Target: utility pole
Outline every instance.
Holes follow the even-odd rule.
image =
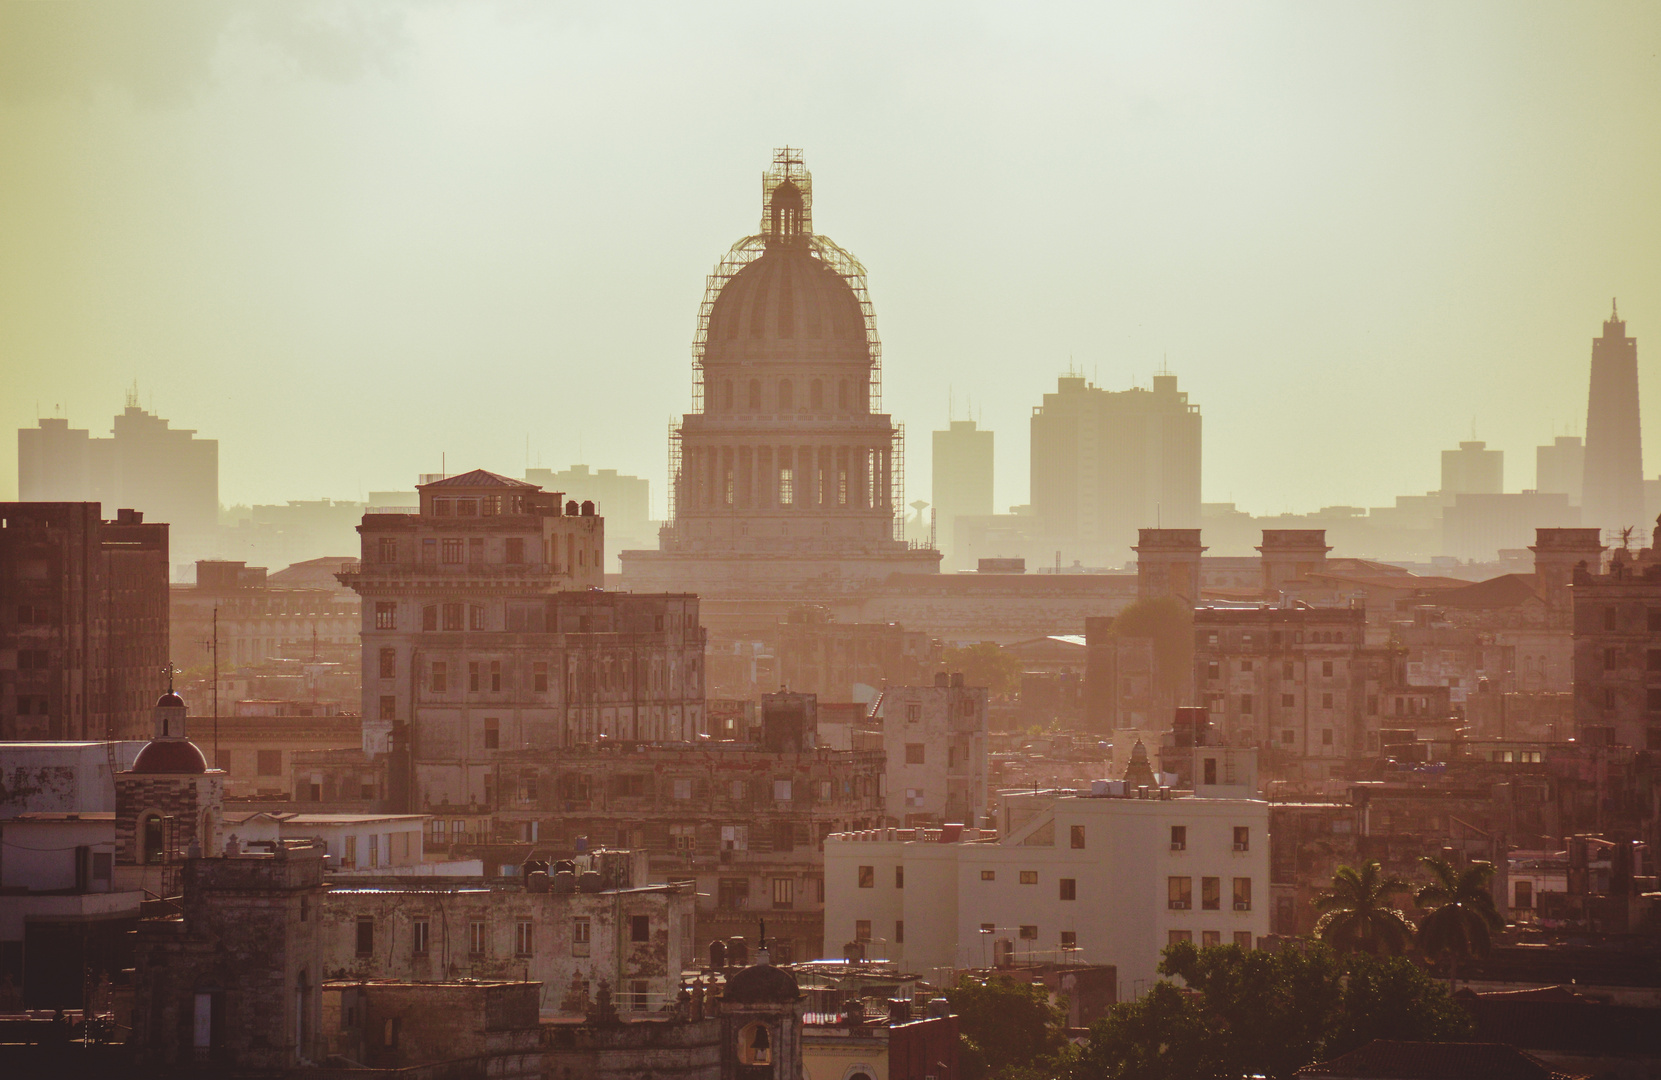
[[[219,716],[218,693],[218,656],[219,642],[217,630],[217,622],[219,606],[216,602],[212,615],[212,633],[210,639],[198,643],[209,648],[212,656],[212,687],[211,694],[212,706],[214,767],[218,768],[219,752]]]

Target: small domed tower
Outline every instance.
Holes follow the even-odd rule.
[[[723,1039],[722,1080],[799,1080],[803,1075],[801,1034],[805,1000],[792,973],[770,965],[764,934],[755,964],[740,971],[727,981],[720,1005]]]
[[[185,857],[219,853],[224,772],[209,768],[203,752],[188,738],[186,728],[188,711],[182,698],[170,688],[155,704],[153,738],[138,753],[130,770],[116,774],[116,837],[115,886],[119,889],[146,889],[162,897],[176,893],[178,869]]]

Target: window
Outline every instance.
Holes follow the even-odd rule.
[[[1253,698],[1251,694],[1242,694],[1240,697],[1240,711],[1242,715],[1249,715],[1253,713]]]
[[[719,908],[723,910],[744,910],[747,906],[749,891],[749,880],[745,878],[721,878],[718,882],[717,900]]]
[[[905,762],[909,765],[920,765],[925,764],[925,744],[919,743],[906,743],[905,748]]]
[[[1652,687],[1647,689],[1646,698],[1646,710],[1652,712],[1661,711],[1661,688],[1656,688]]]
[[[1647,628],[1649,632],[1661,632],[1661,609],[1649,609],[1647,612]]]
[[[1282,665],[1282,678],[1286,680],[1291,680],[1295,678],[1295,664],[1291,661],[1284,661]]]
[[[1207,678],[1214,680],[1220,678],[1220,666],[1218,661],[1210,661],[1207,665]]]
[[[781,379],[778,385],[778,406],[780,410],[787,410],[793,408],[793,386],[790,379]]]
[[[487,924],[481,920],[471,920],[468,925],[468,950],[470,956],[482,956],[486,954],[488,941],[487,934]]]
[[[481,684],[480,675],[480,664],[475,661],[468,663],[468,692],[478,692]]]
[[[1085,836],[1085,826],[1081,825],[1072,825],[1069,830],[1070,834],[1070,847],[1073,849],[1083,849],[1086,847]]]
[[[1175,851],[1186,851],[1186,826],[1173,824],[1170,828],[1170,850]]]
[[[1191,905],[1192,879],[1187,876],[1170,876],[1168,880],[1168,909],[1173,910],[1188,910]]]
[[[378,554],[378,560],[381,564],[397,562],[398,546],[397,538],[392,537],[383,537],[378,540],[377,550]]]
[[[397,657],[397,650],[393,648],[381,648],[379,652],[379,677],[383,679],[392,679],[396,677]]]
[[[431,693],[446,693],[448,688],[447,671],[447,662],[433,661],[429,667],[429,688]]]
[[[390,695],[384,695],[379,698],[379,718],[383,720],[394,720],[396,716],[397,697]]]
[[[1240,671],[1243,673],[1251,673],[1254,669],[1253,660],[1248,659],[1240,661]]]
[[[1215,758],[1208,757],[1203,760],[1203,783],[1206,785],[1217,785],[1217,762]]]
[[[1329,678],[1334,676],[1334,663],[1330,660],[1322,662],[1322,676]]]
[[[1204,947],[1220,946],[1220,931],[1202,931],[1201,944]]]
[[[428,605],[423,608],[423,631],[437,631],[439,627],[439,608],[435,605]]]
[[[980,872],[980,879],[983,881],[996,881],[996,871],[993,869],[982,869]]]
[[[1619,666],[1619,650],[1614,647],[1606,647],[1603,652],[1603,668],[1607,671],[1611,671],[1616,670]]]
[[[486,629],[486,612],[484,607],[480,605],[469,605],[469,629],[475,631],[482,631]]]
[[[1018,879],[1020,884],[1025,885],[1034,885],[1038,884],[1038,872],[1035,870],[1021,870]]]
[[[535,692],[543,693],[548,691],[548,663],[539,661],[533,663],[533,685]]]
[[[1202,910],[1220,910],[1220,877],[1202,877]]]
[[[1192,932],[1187,930],[1170,930],[1168,933],[1168,945],[1174,945],[1180,943],[1187,943],[1192,941]]]
[[[443,538],[441,544],[442,563],[450,565],[460,565],[463,561],[464,546],[462,538]]]
[[[773,784],[773,796],[775,801],[782,802],[789,802],[792,798],[792,780],[775,780]]]
[[[571,936],[573,956],[584,957],[590,955],[590,936],[591,930],[589,917],[577,917],[572,919],[572,932]]]
[[[1059,879],[1059,899],[1063,901],[1071,901],[1076,900],[1076,879],[1066,878]]]
[[[793,468],[786,466],[779,469],[779,488],[778,501],[780,506],[792,506],[794,501]]]
[[[483,733],[484,747],[488,749],[500,749],[499,718],[489,717],[484,719],[484,729]]]
[[[1325,746],[1332,746],[1334,742],[1333,733],[1333,729],[1322,729],[1322,744]]]
[[[791,910],[794,906],[794,880],[786,877],[772,878],[772,905],[775,910]]]
[[[855,925],[855,940],[866,944],[872,940],[871,920],[856,920]]]
[[[1245,826],[1235,826],[1233,830],[1233,846],[1235,851],[1241,852],[1250,851],[1250,828]]]
[[[396,602],[377,602],[375,606],[375,628],[379,630],[391,630],[396,628],[396,612],[397,606]]]
[[[1234,911],[1251,911],[1251,879],[1247,877],[1238,877],[1233,879],[1233,889]]]
[[[534,923],[530,920],[521,919],[516,921],[515,932],[515,957],[530,957],[534,955]]]
[[[858,885],[859,888],[874,888],[874,867],[870,866],[859,866],[857,871]]]
[[[903,865],[895,865],[895,889],[904,889],[904,869]]]
[[[418,918],[412,921],[412,954],[416,956],[427,956],[430,946],[430,921],[425,918]]]
[[[1024,924],[1019,926],[1018,936],[1020,940],[1034,941],[1038,939],[1038,926],[1031,924]]]
[[[160,814],[149,814],[142,819],[141,830],[142,844],[140,862],[147,864],[160,863],[163,859],[165,843],[164,838],[164,822]]]
[[[904,920],[896,920],[895,925],[894,940],[896,944],[904,944]]]
[[[1296,732],[1292,729],[1283,729],[1281,732],[1281,743],[1284,745],[1291,745],[1295,743],[1296,737]]]
[[[282,750],[258,750],[257,755],[257,761],[256,772],[259,777],[272,777],[281,776],[283,772]]]
[[[913,722],[920,721],[921,717],[921,705],[918,703],[908,703],[906,706],[906,714],[905,718],[907,722]]]
[[[361,957],[373,956],[374,951],[375,921],[372,916],[359,916],[356,921],[356,954]]]
[[[379,834],[370,834],[368,837],[368,865],[372,868],[376,868],[380,866],[379,848]]]
[[[1248,950],[1252,949],[1252,935],[1250,931],[1237,931],[1233,933],[1233,944],[1241,948]]]
[[[649,983],[645,980],[632,980],[629,1001],[629,1008],[633,1011],[645,1011],[648,1007]]]
[[[1283,693],[1281,696],[1281,704],[1283,708],[1295,708],[1295,695],[1291,693]]]
[[[1322,708],[1330,710],[1334,707],[1334,696],[1331,692],[1322,693]]]
[[[511,537],[506,540],[505,547],[505,561],[509,564],[516,565],[524,563],[524,540],[520,537]]]
[[[442,605],[443,627],[444,631],[462,631],[464,623],[464,605],[460,603],[446,603]]]
[[[673,799],[684,801],[692,799],[692,780],[688,778],[677,778],[672,780],[671,784]]]

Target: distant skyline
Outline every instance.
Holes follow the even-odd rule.
[[[135,379],[142,405],[219,443],[222,503],[268,503],[409,489],[418,473],[481,467],[521,476],[527,459],[556,469],[578,462],[648,477],[662,513],[668,424],[690,406],[690,344],[705,274],[733,241],[757,228],[760,176],[775,145],[801,146],[815,179],[814,225],[865,262],[883,341],[883,407],[907,427],[908,500],[928,497],[929,431],[946,426],[949,400],[997,433],[997,510],[1026,501],[1028,416],[1069,365],[1109,390],[1143,384],[1166,362],[1205,418],[1203,497],[1261,514],[1377,504],[1438,487],[1439,452],[1474,437],[1506,452],[1506,488],[1532,487],[1535,446],[1584,429],[1590,348],[1615,296],[1638,349],[1648,477],[1661,471],[1661,200],[1661,8],[1651,4],[1257,5],[852,5],[802,10],[759,4],[550,6],[510,3],[178,3],[0,5],[0,498],[16,497],[16,429],[49,414],[104,435]]]

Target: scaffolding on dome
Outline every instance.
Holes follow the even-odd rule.
[[[802,193],[802,230],[808,237],[808,250],[847,282],[861,309],[871,361],[870,383],[870,412],[881,412],[881,345],[866,279],[866,270],[856,257],[829,239],[812,232],[812,177],[802,161],[800,149],[785,147],[775,150],[772,166],[763,174],[761,233],[746,237],[734,244],[706,278],[706,289],[699,311],[692,349],[693,355],[692,413],[704,412],[704,359],[713,305],[727,283],[748,265],[765,253],[769,226],[768,213],[772,191],[781,183],[789,179]]]
[[[890,464],[890,508],[893,514],[893,539],[904,542],[906,538],[905,527],[904,428],[904,424],[894,424],[891,431]]]
[[[671,421],[669,427],[669,447],[667,504],[665,523],[671,525],[676,521],[676,512],[679,490],[682,480],[682,436],[679,422]]]

